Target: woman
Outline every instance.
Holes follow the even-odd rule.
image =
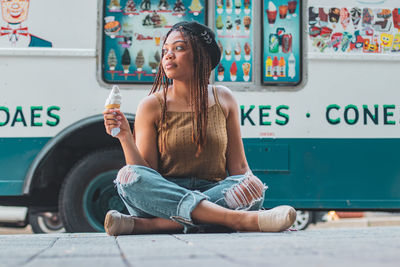
[[[124,153],[127,165],[120,170],[115,181],[119,193],[131,216],[123,215],[116,211],[108,211],[105,220],[105,230],[110,235],[187,231],[197,229],[201,225],[218,225],[239,231],[281,231],[291,226],[296,218],[296,211],[290,206],[280,206],[270,210],[259,211],[264,201],[264,193],[266,188],[260,180],[252,174],[246,160],[240,130],[237,104],[231,91],[223,86],[209,86],[209,78],[212,70],[218,65],[221,55],[214,33],[206,26],[195,22],[181,22],[174,25],[167,34],[162,48],[162,60],[150,95],[143,99],[138,107],[133,135],[125,116],[117,109],[104,110],[106,132],[110,134],[112,128],[120,127],[121,131],[116,137],[120,140]]]

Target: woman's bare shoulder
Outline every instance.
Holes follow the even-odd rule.
[[[234,97],[232,90],[225,86],[221,85],[216,85],[217,92],[219,99],[226,100],[224,101],[229,101],[235,98]]]
[[[159,100],[155,94],[151,94],[143,98],[139,103],[136,116],[139,116],[147,118],[153,117],[153,118],[157,117],[160,113],[161,109]]]
[[[227,115],[227,117],[232,109],[237,109],[237,103],[234,96],[232,91],[227,87],[222,85],[215,85],[216,89],[218,98],[221,105]]]

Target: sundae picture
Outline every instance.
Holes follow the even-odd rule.
[[[127,23],[124,23],[122,33],[124,41],[124,43],[120,45],[122,45],[122,47],[126,48],[131,46],[132,44],[133,31],[131,25]]]
[[[245,58],[246,61],[249,61],[251,57],[251,48],[249,43],[247,41],[244,46]]]
[[[105,107],[107,109],[119,109],[121,105],[122,101],[122,99],[119,88],[117,85],[114,85],[107,99],[106,98]],[[120,132],[120,128],[113,128],[111,131],[111,134],[114,138]]]
[[[240,31],[241,20],[239,16],[237,16],[237,17],[234,22],[235,22],[236,27],[236,31]]]
[[[133,14],[136,10],[136,6],[134,1],[132,0],[128,0],[124,9],[124,12],[130,16],[133,16]]]
[[[120,11],[121,9],[120,0],[111,0],[109,5],[108,7],[110,11]]]
[[[232,60],[231,59],[231,54],[232,50],[231,52],[232,49],[230,44],[229,43],[225,49],[225,59],[228,61]]]
[[[230,75],[231,81],[236,81],[237,78],[236,74],[237,76],[237,67],[236,62],[233,62],[230,68]]]
[[[280,19],[285,19],[287,15],[288,10],[288,6],[286,5],[282,5],[280,6],[279,7],[279,13]]]
[[[241,12],[241,4],[242,0],[235,0],[235,12],[236,14],[240,14]]]
[[[221,15],[218,15],[217,20],[216,18],[216,23],[217,33],[220,34],[222,33],[224,25],[222,21],[222,19]]]
[[[151,4],[150,0],[142,0],[140,4],[140,7],[142,11],[149,11],[151,8]]]
[[[223,81],[224,79],[224,72],[225,70],[221,63],[220,62],[217,69],[218,75],[217,77],[218,81]]]
[[[250,77],[249,75],[251,66],[251,64],[246,62],[247,63],[244,63],[242,64],[243,76],[244,81],[247,81],[245,82],[249,81]]]
[[[250,30],[251,20],[250,16],[245,16],[243,19],[244,29],[245,27],[245,31],[247,34]]]
[[[288,6],[289,14],[290,14],[294,17],[296,17],[297,16],[296,11],[297,5],[297,1],[288,1]]]
[[[216,3],[217,8],[217,12],[218,14],[222,14],[223,12],[224,1],[222,0],[217,0]]]
[[[241,58],[241,49],[240,44],[241,43],[237,42],[234,50],[235,58],[236,61],[239,61]]]
[[[268,4],[268,9],[266,11],[268,20],[268,24],[269,23],[271,27],[275,22],[277,14],[277,10],[275,4],[271,1],[269,1]]]
[[[204,7],[200,4],[199,0],[192,0],[192,2],[190,6],[189,7],[189,8],[193,13],[195,16],[199,15],[201,11],[203,8]]]
[[[121,25],[119,21],[115,21],[115,17],[113,16],[108,16],[104,18],[105,22],[106,23],[104,27],[105,33],[107,35],[111,38],[115,38],[121,29]]]
[[[245,14],[249,14],[251,10],[250,9],[250,0],[244,0],[244,12]]]
[[[233,27],[233,25],[232,20],[230,16],[227,16],[225,27],[226,27],[226,31],[229,33],[230,33]]]
[[[117,59],[116,54],[114,49],[110,49],[110,50],[108,54],[107,61],[109,68],[110,71],[112,71],[111,74],[111,78],[114,79],[114,73],[117,63]]]
[[[183,0],[176,0],[175,4],[174,5],[173,11],[175,12],[182,13],[186,11],[186,9],[183,4],[182,1]]]
[[[226,0],[226,11],[228,14],[232,13],[232,0]]]
[[[167,0],[160,0],[158,5],[158,9],[161,10],[168,10],[169,6]]]

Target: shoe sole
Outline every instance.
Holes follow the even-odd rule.
[[[111,230],[113,226],[115,223],[114,219],[112,215],[113,212],[108,212],[106,215],[104,225],[105,230],[107,234],[111,236],[115,236],[115,232],[114,234],[112,230]]]

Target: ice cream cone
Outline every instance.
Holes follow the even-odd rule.
[[[119,110],[122,100],[121,102],[122,99],[118,86],[114,85],[105,103],[105,108],[110,109],[114,109],[118,108]],[[111,130],[111,134],[113,137],[116,136],[120,132],[120,128],[114,128]]]

